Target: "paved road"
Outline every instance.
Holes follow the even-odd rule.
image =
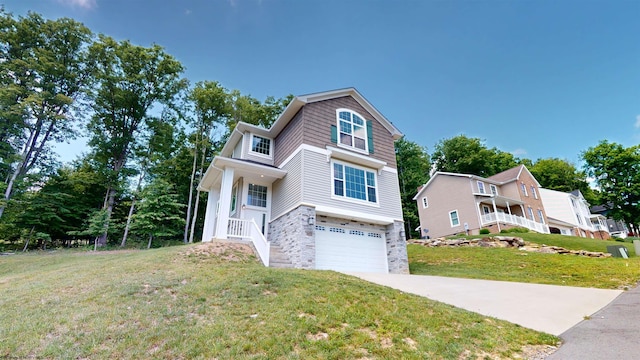
[[[640,287],[635,287],[619,296],[611,303],[592,315],[590,319],[581,322],[562,334],[563,344],[558,351],[546,358],[552,360],[578,359],[583,360],[625,360],[640,359]]]
[[[622,293],[622,291],[510,282],[466,279],[434,276],[363,273],[347,273],[368,281],[425,297],[488,316],[505,320],[525,327],[555,335],[561,335],[578,323],[585,324],[597,324],[593,320],[582,322],[585,316],[590,316],[607,305]],[[559,357],[556,359],[586,359],[583,357]],[[638,292],[634,300],[640,303]],[[640,307],[636,318],[640,321]],[[636,359],[640,358],[640,352],[636,352]],[[566,346],[570,345],[571,341],[568,337]],[[597,358],[601,359],[615,359],[613,358]],[[639,327],[640,322],[636,321]]]

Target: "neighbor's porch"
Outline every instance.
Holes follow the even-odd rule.
[[[542,222],[535,221],[526,217],[525,207],[525,203],[519,200],[495,195],[480,196],[476,195],[477,210],[480,215],[480,221],[481,227],[495,227],[499,233],[503,228],[518,226],[541,233],[549,233],[549,229],[548,225],[544,223],[544,218],[540,215]],[[532,209],[529,207],[530,217],[536,219]]]

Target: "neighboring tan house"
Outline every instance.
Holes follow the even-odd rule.
[[[605,216],[598,214],[591,214],[589,205],[579,190],[568,193],[546,189],[539,189],[548,218],[548,223],[552,232],[567,235],[592,238],[607,239],[611,238],[608,228]]]
[[[541,233],[549,233],[545,211],[539,195],[539,183],[523,164],[490,177],[485,178],[474,175],[442,172],[436,172],[426,184],[420,188],[414,198],[417,202],[420,221],[421,236],[432,238],[458,234],[478,235],[481,228],[487,228],[493,234],[512,227],[523,227]]]
[[[295,268],[372,272],[409,273],[394,142],[402,137],[400,131],[353,88],[296,96],[269,129],[243,123],[238,124],[221,151],[213,160],[198,188],[209,193],[202,241],[241,239],[252,241],[263,263],[269,266],[274,264],[269,259],[275,251],[279,257],[284,256]]]

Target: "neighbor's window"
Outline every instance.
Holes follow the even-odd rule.
[[[422,198],[422,202],[423,208],[428,208],[428,200],[426,196]]]
[[[333,183],[334,187],[333,191],[335,196],[339,196],[349,198],[368,201],[376,204],[377,199],[376,176],[374,172],[335,162],[333,164]]]
[[[527,189],[526,185],[523,183],[521,183],[521,185],[522,193],[525,195],[523,196],[528,196]]]
[[[268,156],[271,156],[271,139],[266,138],[252,134],[251,147],[252,152]]]
[[[498,195],[498,190],[496,186],[492,184],[490,184],[490,189],[492,194],[496,196]]]
[[[534,186],[531,186],[531,190],[532,196],[536,199],[538,199],[538,197],[536,189]]]
[[[460,224],[457,210],[455,210],[450,212],[449,213],[451,226],[454,227],[459,225]]]
[[[531,207],[526,208],[528,209],[529,216],[531,220],[535,221],[533,210]]]
[[[338,128],[338,140],[339,144],[356,148],[362,150],[367,151],[367,130],[365,121],[362,116],[352,111],[344,109],[340,109],[337,114]]]
[[[539,218],[540,218],[540,222],[544,224],[545,223],[543,213],[541,209],[539,209],[537,210],[538,214]]]
[[[478,189],[478,190],[480,194],[484,194],[485,192],[485,184],[481,181],[477,181]]]
[[[267,187],[260,185],[249,184],[248,187],[247,204],[252,206],[263,207],[267,207]]]

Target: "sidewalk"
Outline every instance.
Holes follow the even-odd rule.
[[[561,335],[578,323],[582,322],[585,317],[591,316],[618,297],[624,291],[509,282],[467,279],[433,276],[365,273],[346,273],[348,274],[381,285],[422,296],[471,311],[511,322],[525,327],[555,335]],[[639,308],[635,322],[640,326],[640,308]],[[583,359],[583,357],[559,357],[556,359]],[[634,298],[640,305],[639,293]]]

